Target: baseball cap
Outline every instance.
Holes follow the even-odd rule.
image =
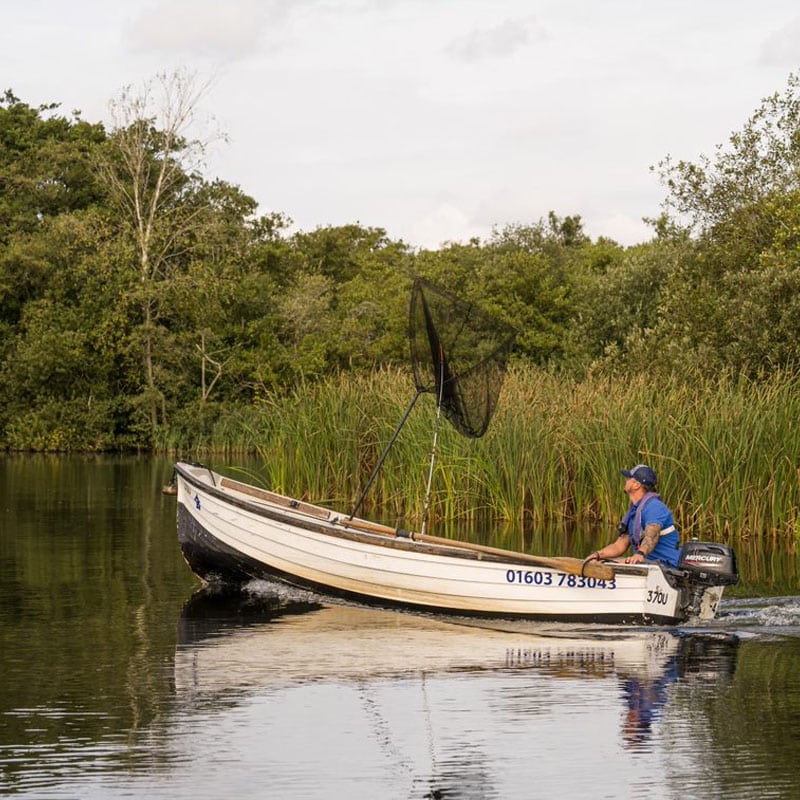
[[[657,480],[656,473],[647,465],[643,464],[639,464],[628,470],[624,469],[620,471],[623,476],[633,479],[645,486],[652,488],[656,486]]]

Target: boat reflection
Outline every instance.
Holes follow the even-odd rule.
[[[738,638],[724,634],[655,629],[610,628],[603,626],[572,626],[534,623],[502,625],[449,617],[427,616],[324,601],[318,597],[262,583],[253,590],[219,594],[203,590],[187,601],[180,619],[175,662],[175,689],[186,698],[324,680],[341,681],[386,678],[405,675],[504,670],[534,670],[556,678],[590,679],[618,677],[630,714],[625,724],[640,737],[646,735],[666,698],[669,685],[680,679],[722,680],[733,675]]]
[[[267,771],[278,795],[290,785],[296,796],[312,796],[320,776],[336,774],[345,787],[381,786],[384,773],[394,788],[405,787],[393,795],[415,798],[504,798],[530,760],[538,764],[534,773],[544,785],[563,786],[563,769],[578,751],[585,766],[577,796],[592,796],[596,776],[620,742],[628,748],[687,748],[691,754],[703,748],[708,729],[704,702],[685,702],[684,688],[693,696],[695,682],[702,683],[698,695],[716,694],[716,682],[727,682],[734,673],[738,640],[724,635],[676,630],[513,624],[427,616],[342,604],[265,585],[237,595],[196,594],[186,605],[181,616],[174,665],[174,681],[179,718],[194,717],[190,730],[205,725],[224,731],[228,751],[257,747],[258,768]],[[683,724],[678,735],[651,736],[667,728],[656,721],[670,703]],[[629,796],[625,775],[616,778],[608,796]],[[376,787],[370,796],[387,796]]]

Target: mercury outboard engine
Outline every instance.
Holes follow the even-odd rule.
[[[703,594],[708,587],[735,585],[739,578],[734,551],[726,545],[708,542],[689,541],[682,548],[679,558],[678,569],[683,571],[693,591],[691,601],[691,608],[693,613],[699,612]]]
[[[735,555],[731,548],[723,544],[695,541],[689,541],[683,546],[679,558],[678,568],[687,571],[691,580],[709,586],[724,586],[737,584],[739,578]]]

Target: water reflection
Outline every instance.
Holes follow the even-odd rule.
[[[567,683],[617,680],[625,710],[620,726],[621,741],[634,750],[646,747],[676,681],[703,681],[718,688],[727,685],[734,675],[740,638],[724,632],[552,625],[540,623],[501,623],[426,616],[334,603],[263,582],[253,582],[245,591],[200,590],[184,607],[179,627],[175,661],[175,688],[181,701],[196,709],[212,698],[324,681],[338,683],[418,676],[423,680],[435,675],[523,670]],[[503,713],[527,716],[535,713],[538,686],[530,683],[522,701],[517,697],[503,698]],[[554,692],[552,683],[546,683],[546,692]]]
[[[765,599],[725,600],[720,619],[703,630],[641,631],[537,626],[517,629],[340,606],[319,597],[252,585],[243,595],[190,594],[197,585],[183,561],[175,537],[175,504],[159,491],[171,473],[171,461],[120,458],[0,457],[0,797],[99,800],[140,797],[201,800],[226,796],[322,798],[525,797],[550,794],[560,797],[712,797],[720,799],[799,796],[796,765],[800,759],[800,603],[793,580]],[[633,743],[625,744],[626,684],[649,720]],[[775,575],[792,575],[797,556],[775,551]],[[553,552],[583,552],[563,540]]]
[[[495,798],[526,794],[534,786],[567,797],[594,797],[600,775],[606,797],[660,796],[678,796],[690,783],[702,796],[745,797],[737,792],[718,791],[720,766],[737,730],[747,730],[745,708],[727,730],[717,728],[720,714],[727,715],[737,672],[742,640],[729,632],[710,630],[616,629],[600,626],[505,625],[429,617],[336,604],[310,597],[270,594],[269,585],[251,585],[239,599],[198,594],[183,608],[175,657],[176,704],[193,723],[182,723],[183,729],[222,726],[230,735],[229,717],[273,744],[259,751],[255,771],[261,770],[280,795],[323,797],[322,785],[338,796],[437,798]],[[758,776],[762,762],[740,753],[742,768]],[[228,746],[252,748],[242,736]]]
[[[674,650],[659,666],[656,674],[641,675],[634,672],[620,671],[623,698],[627,708],[622,727],[622,737],[625,745],[632,749],[646,749],[653,733],[653,726],[659,719],[670,697],[670,686],[678,681],[704,681],[718,691],[728,685],[734,674],[740,639],[734,634],[690,633],[678,637]]]

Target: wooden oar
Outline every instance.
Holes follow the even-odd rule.
[[[596,561],[584,562],[580,559],[567,557],[544,557],[471,543],[423,534],[414,533],[410,538],[417,542],[469,550],[522,561],[537,566],[545,567],[569,574],[594,578],[600,580],[611,580],[614,576],[613,566]],[[388,536],[397,537],[398,531],[388,526],[356,519],[340,518],[336,522],[342,526]]]

